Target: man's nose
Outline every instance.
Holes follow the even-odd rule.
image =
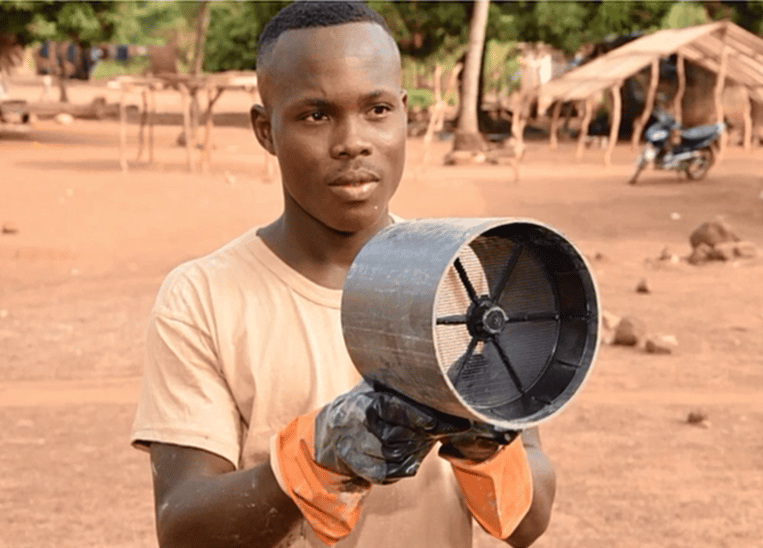
[[[332,138],[331,151],[332,158],[353,158],[359,156],[369,155],[371,152],[371,143],[368,135],[369,129],[364,121],[356,119],[351,116],[337,122]]]

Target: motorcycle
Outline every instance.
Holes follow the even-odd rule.
[[[645,133],[646,144],[644,150],[637,160],[635,171],[628,182],[633,185],[644,168],[651,164],[655,169],[674,170],[685,173],[688,179],[695,180],[703,179],[715,161],[716,149],[719,145],[719,138],[726,127],[724,123],[709,124],[685,129],[669,114],[655,109],[653,115],[657,122],[649,126]]]

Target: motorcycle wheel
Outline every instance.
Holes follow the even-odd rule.
[[[692,159],[686,167],[686,174],[689,179],[694,180],[700,180],[705,176],[714,163],[715,157],[714,151],[709,146],[698,151],[698,156]]]
[[[637,181],[638,177],[645,167],[647,163],[642,154],[637,161],[634,173],[632,175],[628,181],[628,184],[635,185]]]

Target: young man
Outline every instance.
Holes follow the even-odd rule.
[[[360,381],[344,346],[339,315],[342,283],[355,254],[377,231],[393,222],[387,207],[403,173],[406,132],[406,94],[400,87],[400,54],[382,18],[363,4],[298,2],[285,8],[269,23],[260,39],[257,64],[263,106],[253,106],[251,116],[256,139],[279,160],[285,201],[282,215],[268,226],[254,229],[210,255],[177,267],[162,286],[150,320],[144,381],[132,436],[133,444],[150,450],[159,541],[162,547],[260,546],[471,547],[472,515],[487,529],[515,546],[528,546],[546,528],[554,493],[554,475],[534,430],[503,447],[392,395],[376,392]],[[440,452],[430,450],[442,441]]]

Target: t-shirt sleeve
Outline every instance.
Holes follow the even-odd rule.
[[[218,360],[208,314],[206,312],[204,292],[184,277],[176,277],[162,288],[150,318],[147,332],[145,365],[139,399],[131,437],[132,446],[145,449],[152,441],[199,448],[224,457],[238,468],[242,431],[242,420]]]

